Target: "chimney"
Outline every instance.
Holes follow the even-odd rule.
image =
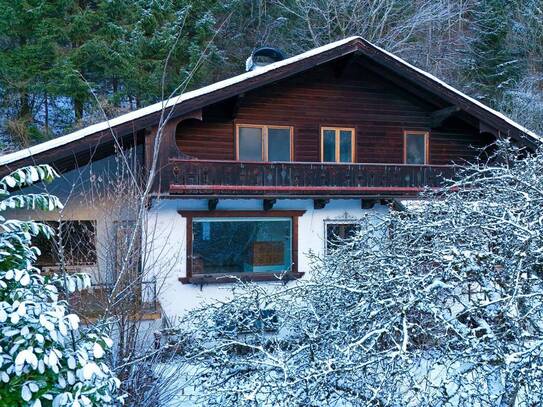
[[[255,49],[246,61],[246,71],[252,71],[260,68],[270,64],[276,62],[283,60],[286,58],[285,54],[280,50],[276,48],[268,47],[262,47]]]

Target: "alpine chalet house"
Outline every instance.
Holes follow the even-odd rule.
[[[329,245],[357,229],[357,220],[366,214],[381,214],[391,209],[396,201],[415,198],[425,187],[438,188],[443,177],[453,177],[456,165],[475,160],[498,138],[508,138],[532,151],[540,141],[537,135],[427,73],[359,37],[352,37],[285,59],[278,50],[262,49],[248,60],[248,71],[239,75],[0,158],[0,170],[3,175],[22,166],[48,162],[64,175],[49,188],[67,202],[61,222],[78,236],[66,235],[67,251],[73,255],[69,269],[89,271],[103,287],[113,284],[101,274],[105,261],[122,257],[127,247],[118,236],[141,214],[107,211],[108,194],[96,195],[92,205],[80,189],[97,179],[114,179],[118,166],[131,160],[143,189],[150,172],[156,169],[145,208],[145,221],[140,238],[142,261],[122,281],[130,281],[145,272],[140,285],[153,278],[152,294],[142,287],[143,300],[159,304],[154,310],[160,316],[174,317],[208,299],[228,295],[228,289],[237,278],[272,285],[298,279],[310,271],[309,252],[324,253]],[[92,248],[77,251],[81,240]],[[115,236],[114,244],[105,243],[106,236]],[[54,256],[49,256],[49,266],[55,266]],[[262,63],[263,56],[276,62]],[[118,158],[121,150],[128,159]],[[127,207],[137,203],[125,201]]]

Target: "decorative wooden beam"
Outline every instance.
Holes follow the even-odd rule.
[[[177,157],[186,157],[186,154],[180,152],[176,143],[176,131],[177,127],[183,120],[192,119],[202,120],[202,109],[198,109],[167,121],[161,130],[162,135],[158,138],[158,125],[153,126],[150,131],[145,133],[145,168],[150,169],[154,158],[154,151],[158,146],[158,161],[156,166],[160,175],[156,179],[153,188],[154,192],[158,192],[161,185],[160,174],[161,170],[168,167],[169,159]]]
[[[314,209],[324,209],[327,204],[329,203],[330,199],[314,199],[313,204],[314,202]]]
[[[214,211],[217,207],[219,200],[220,199],[214,198],[208,200],[208,207],[209,211]]]
[[[263,202],[263,207],[264,211],[270,211],[273,207],[276,202],[276,199],[264,199]]]
[[[444,121],[455,113],[459,112],[461,109],[457,106],[451,106],[432,112],[430,115],[430,126],[434,128],[436,127],[440,127]]]
[[[390,202],[390,206],[393,210],[398,211],[405,212],[408,210],[406,206],[400,201],[396,199],[391,199]]]
[[[184,120],[191,119],[195,119],[201,121],[203,120],[203,113],[201,108],[196,110],[195,110],[179,117],[180,118],[176,119],[177,124]]]
[[[361,199],[361,208],[364,209],[369,209],[373,208],[377,201],[376,199]]]
[[[380,199],[380,205],[387,206],[391,204],[391,200],[389,199]]]

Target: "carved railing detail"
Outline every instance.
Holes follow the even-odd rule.
[[[277,195],[377,195],[388,196],[416,194],[427,187],[434,188],[440,187],[444,179],[454,177],[457,167],[451,166],[384,164],[345,164],[306,162],[273,163],[267,162],[251,162],[172,159],[170,163],[171,173],[169,188],[171,194],[196,195],[254,195],[258,194]]]

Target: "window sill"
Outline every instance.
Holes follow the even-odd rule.
[[[208,274],[194,275],[190,277],[183,277],[178,280],[183,284],[193,284],[197,285],[210,284],[222,284],[240,282],[238,281],[247,282],[284,282],[294,280],[301,278],[304,274],[303,272],[290,272],[281,274],[275,273],[264,273],[261,272],[257,273],[222,274]]]

